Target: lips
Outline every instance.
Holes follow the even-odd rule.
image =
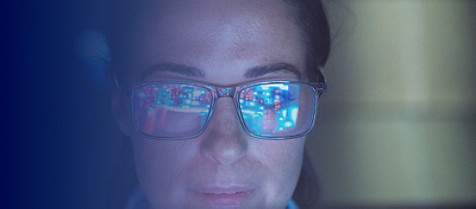
[[[197,189],[196,193],[197,192],[200,198],[210,206],[213,207],[238,207],[244,205],[251,198],[254,193],[255,189],[254,187],[246,186],[235,186],[233,187],[229,187],[225,188],[221,187],[204,187]]]

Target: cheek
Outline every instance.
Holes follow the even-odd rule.
[[[133,137],[132,141],[134,152],[134,157],[138,179],[149,201],[154,205],[179,205],[181,200],[186,199],[184,191],[188,181],[183,171],[183,166],[189,164],[190,160],[193,159],[190,154],[194,152],[185,149],[193,146],[191,145],[184,145],[185,142],[174,142],[160,141]]]
[[[266,198],[267,204],[271,206],[285,204],[291,198],[297,183],[300,174],[302,163],[305,140],[305,138],[300,138],[296,139],[293,139],[281,141],[272,141],[261,146],[259,158],[261,158],[263,164],[267,166],[270,172],[267,178],[265,179],[266,183],[263,188]]]

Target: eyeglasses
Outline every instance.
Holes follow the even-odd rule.
[[[319,96],[326,92],[326,82],[315,83],[282,81],[271,81],[245,84],[229,88],[225,88],[191,82],[175,81],[155,81],[136,84],[130,88],[131,107],[133,123],[137,131],[143,136],[163,140],[175,140],[195,138],[203,133],[211,120],[217,101],[222,97],[229,97],[233,98],[239,118],[245,131],[254,138],[279,140],[305,136],[313,128]]]

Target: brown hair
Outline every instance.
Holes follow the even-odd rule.
[[[302,30],[304,43],[307,47],[306,70],[311,81],[323,81],[324,78],[319,69],[324,66],[330,53],[331,40],[329,23],[322,2],[319,0],[285,0],[292,8],[298,23]],[[303,162],[299,179],[293,195],[293,200],[302,208],[317,208],[318,206],[319,187],[317,178],[307,151],[304,151]]]

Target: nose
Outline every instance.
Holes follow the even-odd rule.
[[[225,97],[218,100],[210,122],[202,137],[202,141],[200,147],[202,155],[211,160],[226,166],[232,165],[246,155],[248,147],[248,137],[241,126],[240,120],[237,114],[235,106],[232,99],[227,97]]]

